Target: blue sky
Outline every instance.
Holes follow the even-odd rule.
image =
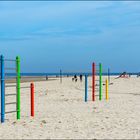
[[[88,1],[90,2],[82,1],[58,1],[46,2],[48,1],[37,2],[33,1],[29,2],[25,1],[17,2],[12,2],[0,2],[0,53],[4,55],[7,58],[15,58],[15,56],[19,55],[21,59],[21,72],[57,72],[61,69],[66,72],[80,72],[90,71],[92,62],[102,63],[105,72],[109,66],[113,72],[119,72],[123,71],[138,72],[140,71],[140,63],[139,59],[140,55],[140,1],[131,1]]]

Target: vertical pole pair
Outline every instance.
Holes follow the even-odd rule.
[[[5,120],[5,72],[4,61],[4,57],[5,56],[1,55],[1,60],[0,58],[1,62],[1,122],[2,124]],[[16,57],[16,65],[17,79],[16,78],[17,82],[17,119],[20,119],[20,58],[18,57]]]
[[[18,57],[16,57],[16,61],[17,71],[17,119],[20,119],[20,58]],[[31,92],[31,116],[34,116],[34,85],[32,82],[30,86]]]
[[[96,70],[96,66],[94,62],[92,65],[92,101],[95,101],[95,82]],[[99,63],[99,100],[102,100],[102,65],[103,64]]]
[[[96,66],[94,62],[92,65],[92,101],[95,101],[95,82],[96,70]],[[102,65],[103,64],[99,63],[99,100],[102,100]],[[87,91],[88,87],[88,77],[89,76],[85,75],[85,102],[87,102],[88,94],[88,89]],[[108,79],[106,79],[106,100],[108,100]]]
[[[34,84],[32,82],[30,86],[31,94],[31,116],[34,117]]]

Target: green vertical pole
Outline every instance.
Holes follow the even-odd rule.
[[[102,100],[102,65],[103,64],[99,63],[99,100]]]
[[[20,59],[17,55],[16,59],[16,63],[17,75],[17,119],[20,119]]]

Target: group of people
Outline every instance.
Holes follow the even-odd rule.
[[[75,76],[72,78],[72,82],[73,81],[77,82],[78,80],[77,75],[73,75]],[[80,76],[80,82],[82,82],[82,77],[84,76],[80,75],[79,78]]]
[[[114,79],[123,78],[128,78],[132,75],[127,73],[128,72],[124,72],[122,73],[117,77]]]

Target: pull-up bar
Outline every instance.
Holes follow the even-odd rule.
[[[102,87],[103,80],[102,79],[102,65],[100,62],[99,65],[97,65],[94,63],[92,63],[92,101],[95,101],[95,97],[96,85],[95,86],[96,81],[100,82],[99,83],[99,89],[98,87],[99,91],[99,99],[101,102],[102,99],[102,95],[103,97],[102,92],[103,88]],[[88,89],[87,91],[88,87],[88,75],[85,75],[85,102],[87,102],[88,94]],[[106,95],[105,93],[106,99],[107,101],[108,99],[108,79],[106,79],[105,84],[106,85],[105,89],[106,87],[105,91]],[[99,66],[99,80],[97,80],[96,79],[96,66]]]
[[[5,112],[5,105],[9,105],[14,103],[14,104],[16,103],[16,111],[10,111],[10,113],[15,112],[17,112],[17,119],[20,119],[20,58],[17,56],[15,60],[9,59],[4,59],[4,57],[2,54],[0,58],[1,64],[1,80],[0,78],[1,82],[1,122],[2,124],[5,120],[5,114],[8,112]],[[7,69],[11,70],[15,69],[16,71],[16,85],[7,85],[5,86],[5,79],[6,81],[5,70]],[[5,94],[5,87],[12,87],[16,87],[16,98],[17,98],[16,102],[7,103],[5,103],[5,96],[11,96],[14,94],[9,95],[11,94]],[[16,62],[16,68],[5,68],[4,62],[6,61],[12,61]]]
[[[96,66],[97,66],[94,62],[92,65],[92,101],[95,101],[95,85],[96,77],[95,79],[96,73]],[[102,100],[102,65],[100,62],[98,66],[99,66],[99,100]]]

